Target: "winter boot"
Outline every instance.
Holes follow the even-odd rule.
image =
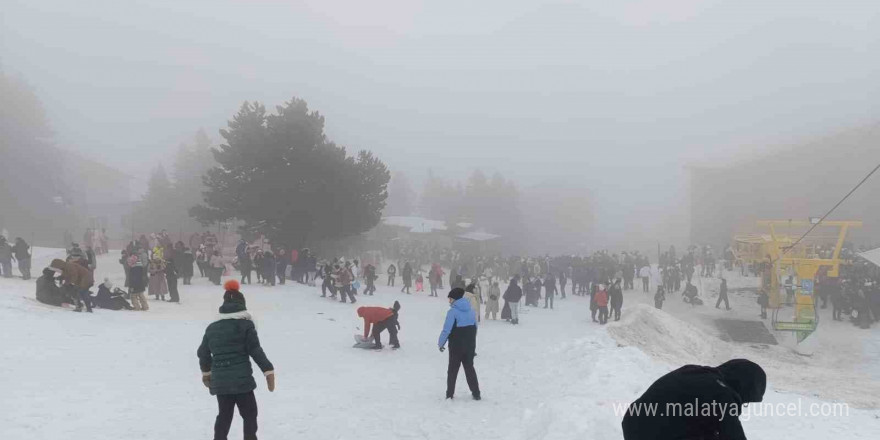
[[[482,400],[481,399],[481,396],[479,392],[472,394],[473,400],[478,401]]]

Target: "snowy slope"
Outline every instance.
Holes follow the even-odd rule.
[[[321,299],[315,288],[289,284],[275,287],[243,286],[266,353],[276,366],[278,386],[272,394],[258,381],[261,438],[360,439],[620,439],[620,416],[614,414],[613,403],[632,401],[657,377],[673,368],[673,364],[646,353],[636,344],[619,344],[605,329],[589,322],[586,299],[572,298],[557,302],[557,310],[526,309],[517,328],[502,322],[484,322],[479,330],[477,365],[484,401],[471,401],[462,374],[455,402],[444,401],[446,355],[437,351],[436,342],[447,306],[446,299],[403,294],[382,287],[375,297],[359,297],[359,305],[389,305],[395,300],[401,300],[401,350],[376,352],[352,349],[352,334],[360,332],[354,306]],[[201,384],[195,350],[221,302],[222,290],[198,278],[193,286],[181,286],[182,305],[153,302],[147,313],[98,310],[93,314],[80,314],[41,305],[24,297],[33,298],[34,282],[0,279],[0,331],[5,337],[0,373],[6,393],[0,413],[0,439],[181,439],[210,438],[216,403]],[[793,436],[800,439],[871,438],[880,412],[873,410],[852,410],[846,418],[755,418],[743,424],[753,438]],[[97,278],[123,279],[113,253],[99,259]],[[794,403],[799,395],[769,391],[768,401]],[[35,269],[62,251],[37,250]],[[644,315],[628,300],[623,315]],[[231,439],[239,436],[241,424],[235,420]],[[674,329],[677,318],[670,316],[662,321]]]

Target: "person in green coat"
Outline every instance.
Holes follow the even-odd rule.
[[[245,298],[239,290],[240,286],[237,280],[229,280],[224,285],[225,291],[223,304],[219,310],[219,318],[208,326],[197,352],[204,385],[209,388],[211,394],[217,397],[219,412],[214,425],[214,440],[226,440],[236,405],[243,420],[244,440],[256,440],[257,422],[257,406],[254,394],[255,385],[250,358],[254,360],[266,378],[269,391],[274,391],[275,383],[274,368],[261,347],[255,326],[246,308]]]

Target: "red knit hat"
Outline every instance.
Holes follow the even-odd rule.
[[[228,279],[223,285],[224,289],[228,291],[239,291],[240,287],[239,281],[235,279]]]

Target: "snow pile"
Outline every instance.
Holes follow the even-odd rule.
[[[646,354],[673,364],[681,365],[685,363],[706,364],[714,364],[718,354],[717,347],[724,342],[700,329],[673,316],[646,304],[638,304],[628,308],[620,321],[609,323],[607,330],[621,345],[637,347]]]
[[[520,439],[562,439],[585,438],[600,440],[622,438],[621,421],[622,417],[615,414],[615,405],[631,402],[647,388],[653,380],[669,371],[634,347],[621,347],[611,338],[604,334],[599,334],[561,344],[549,353],[554,367],[548,370],[547,391],[533,408],[527,410],[523,421],[524,426],[517,430]]]

